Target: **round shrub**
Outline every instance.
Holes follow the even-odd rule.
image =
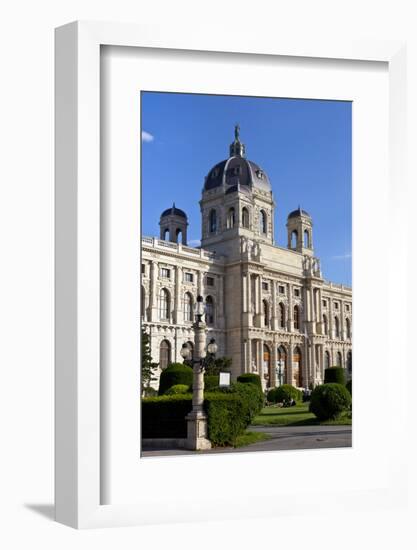
[[[288,384],[284,384],[280,386],[269,390],[267,397],[268,401],[276,403],[282,403],[287,402],[293,400],[297,402],[302,401],[302,392],[293,386]]]
[[[352,397],[352,379],[351,379],[346,383],[346,387]]]
[[[159,395],[164,395],[166,391],[170,388],[175,385],[182,384],[187,386],[191,386],[193,381],[193,369],[189,366],[179,363],[173,363],[166,368],[166,369],[162,371],[160,378],[159,385]]]
[[[345,377],[345,373],[343,368],[335,366],[335,367],[326,368],[325,371],[325,376],[324,383],[335,383],[345,385],[346,382]]]
[[[250,383],[256,385],[259,389],[262,393],[262,385],[260,376],[254,373],[244,373],[246,374],[239,375],[237,378],[237,382],[242,383]]]
[[[190,392],[190,386],[183,384],[178,384],[171,387],[166,391],[164,395],[172,395],[185,394]]]
[[[204,378],[204,387],[205,391],[213,391],[217,389],[219,385],[219,375],[205,375]]]
[[[344,385],[333,383],[326,384],[320,385],[313,390],[309,407],[309,409],[320,421],[332,419],[337,419],[341,413],[349,408],[351,404],[351,395]]]

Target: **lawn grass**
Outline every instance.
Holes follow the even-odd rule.
[[[298,426],[321,425],[352,425],[352,420],[348,413],[343,414],[338,420],[329,420],[321,422],[316,418],[314,414],[309,412],[309,407],[308,403],[300,403],[293,407],[283,408],[272,406],[264,407],[260,413],[260,414],[255,417],[252,424],[266,426],[270,425],[279,426]]]
[[[248,431],[243,434],[237,437],[235,443],[234,448],[245,446],[270,439],[272,437],[268,434],[253,432]]]

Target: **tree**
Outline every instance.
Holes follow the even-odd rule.
[[[141,374],[141,394],[143,394],[146,387],[149,387],[152,381],[157,380],[153,375],[159,364],[152,361],[149,335],[145,331],[142,327],[141,343],[142,347]]]
[[[220,372],[224,372],[229,370],[231,366],[232,362],[232,358],[228,357],[223,357],[215,358],[212,356],[206,358],[205,374],[209,376],[215,375],[219,375]]]

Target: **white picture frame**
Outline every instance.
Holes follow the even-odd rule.
[[[405,120],[406,60],[404,43],[400,41],[372,40],[368,41],[290,41],[268,36],[240,36],[231,32],[213,35],[210,29],[195,28],[188,36],[178,35],[174,29],[107,23],[76,22],[56,29],[56,502],[56,521],[78,528],[129,525],[167,521],[185,520],[172,500],[167,499],[163,513],[157,517],[151,503],[155,498],[149,494],[150,505],[146,509],[133,503],[103,504],[102,471],[104,447],[103,418],[109,413],[103,408],[100,396],[103,389],[100,373],[101,298],[100,209],[100,46],[122,46],[132,48],[149,48],[293,57],[384,62],[388,64],[389,84],[389,126],[390,186],[392,215],[396,225],[393,239],[407,232],[407,222],[401,215],[401,198],[407,187],[404,171],[406,143]],[[388,461],[386,483],[379,489],[365,487],[354,494],[340,493],[339,498],[350,502],[353,507],[380,504],[405,495],[407,480],[400,466],[406,461],[403,429],[399,429]],[[276,501],[267,514],[274,516],[295,508],[299,493],[286,496],[285,502]],[[234,518],[246,513],[237,505],[238,497],[228,499],[229,511],[223,517]],[[388,276],[391,283],[399,277],[403,282],[402,292],[406,293],[406,273],[398,267]],[[220,519],[215,503],[211,503],[204,512],[204,518]],[[399,350],[398,371],[406,378],[405,352]],[[396,266],[402,266],[406,251],[401,247],[394,252]],[[405,342],[400,328],[390,324],[397,343]],[[305,501],[322,505],[318,494],[304,494]],[[390,302],[389,307],[401,315],[405,313],[405,306]],[[406,396],[405,381],[397,385],[400,396]],[[399,417],[400,424],[405,418],[405,407]],[[190,514],[188,519],[197,520],[199,516]],[[165,495],[158,495],[159,504]]]

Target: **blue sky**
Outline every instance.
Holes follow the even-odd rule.
[[[188,242],[195,247],[200,239],[201,225],[199,204],[204,178],[215,164],[228,157],[229,145],[234,139],[234,124],[239,123],[241,140],[246,144],[246,157],[258,164],[269,175],[276,203],[275,216],[275,241],[280,247],[287,245],[286,219],[289,212],[300,206],[309,212],[313,219],[313,235],[315,254],[321,259],[324,278],[351,285],[351,102],[289,99],[142,92],[142,234],[159,236],[159,218],[162,211],[174,203],[188,214],[189,222]]]

